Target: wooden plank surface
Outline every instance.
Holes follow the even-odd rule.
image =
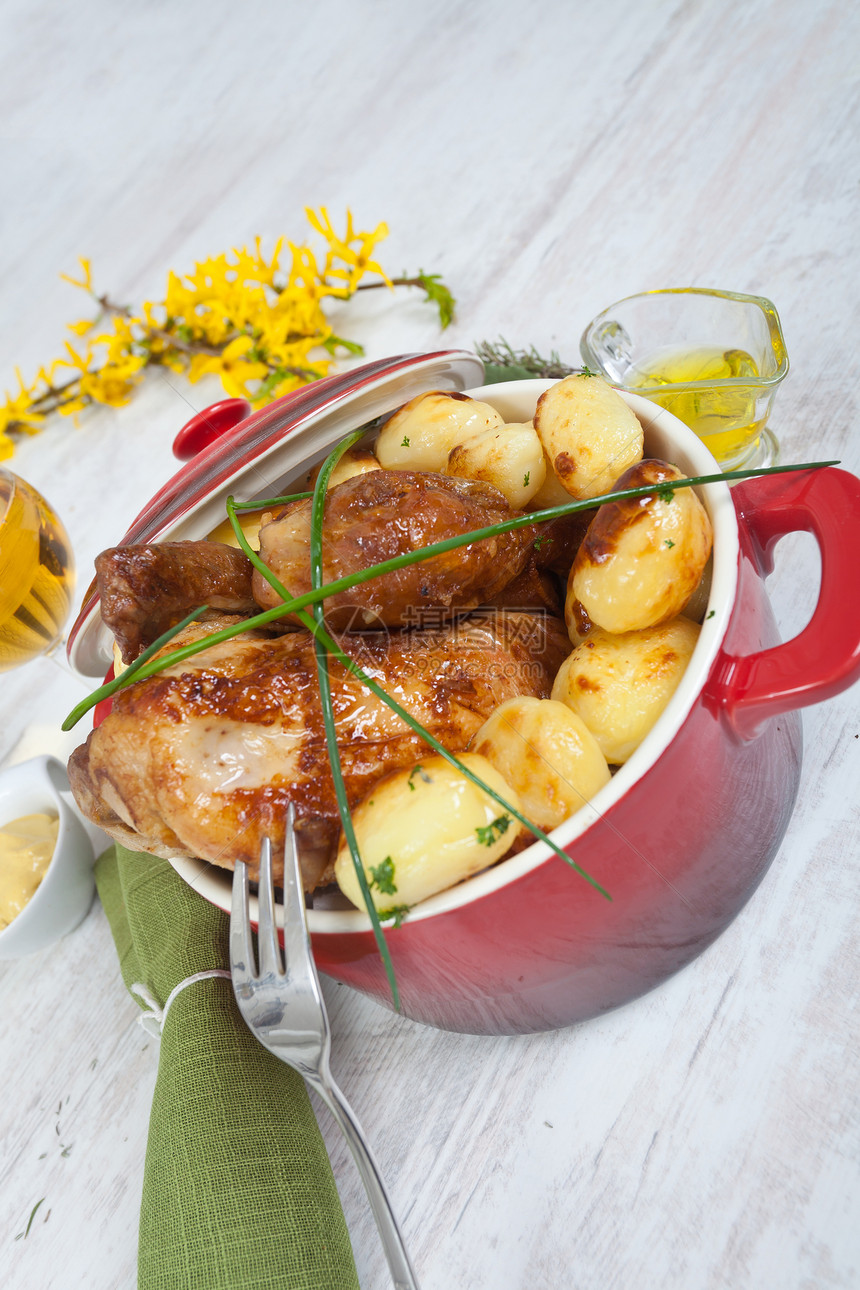
[[[441,272],[458,297],[458,318],[443,338],[429,306],[379,292],[343,311],[343,330],[366,343],[369,358],[503,337],[575,360],[585,322],[610,301],[652,286],[705,285],[764,294],[777,302],[793,367],[772,419],[787,461],[834,456],[858,472],[858,13],[850,5],[766,0],[612,0],[609,4],[428,1],[418,10],[385,0],[115,5],[6,0],[1,15],[0,353],[6,385],[60,351],[64,324],[85,311],[58,275],[90,255],[97,283],[123,302],[158,297],[167,271],[254,238],[303,237],[302,206],[327,204],[336,220],[348,205],[363,228],[385,218],[392,232],[379,253],[388,268]],[[518,1039],[453,1036],[398,1019],[339,985],[326,984],[335,1038],[334,1070],[364,1123],[388,1180],[425,1290],[844,1290],[858,1284],[858,806],[860,703],[857,690],[807,711],[801,797],[780,854],[752,902],[710,951],[656,993],[600,1020],[563,1032]],[[96,904],[82,927],[51,951],[1,966],[0,1242],[3,1285],[17,1290],[126,1290],[135,1284],[137,1210],[156,1055],[121,984],[105,916]],[[22,446],[11,465],[50,498],[68,524],[85,587],[94,554],[112,542],[175,466],[169,446],[180,425],[218,389],[155,376],[130,407],[55,425]],[[51,659],[0,677],[0,763],[59,745],[56,726],[84,685]],[[782,542],[770,589],[784,635],[793,635],[813,611],[819,563],[811,538]],[[389,1284],[362,1191],[343,1143],[321,1111],[365,1288]],[[26,1240],[15,1240],[39,1198],[45,1198]]]

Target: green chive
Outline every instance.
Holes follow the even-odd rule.
[[[287,504],[294,501],[307,499],[313,496],[313,492],[307,491],[278,497],[246,502],[234,502],[234,509],[238,511],[267,509],[279,505]]]
[[[72,728],[85,713],[97,703],[111,696],[136,678],[141,679],[138,675],[150,658],[173,639],[186,627],[208,609],[208,605],[202,605],[191,612],[179,623],[162,634],[127,667],[120,676],[107,683],[75,707],[63,723],[61,729],[65,731]],[[147,671],[146,675],[153,674]],[[157,671],[164,670],[159,667]]]
[[[400,1012],[400,997],[390,953],[365,873],[354,828],[343,776],[331,692],[328,651],[315,631],[314,640],[320,695],[324,718],[326,739],[341,824],[367,912],[371,922],[376,942],[384,965],[395,1010]],[[329,477],[343,454],[362,438],[364,431],[360,429],[349,436],[329,454],[316,481],[312,503],[310,557],[312,588],[319,589],[323,582],[323,566],[322,547],[324,508]],[[313,606],[313,620],[307,620],[318,629],[323,626],[323,611],[321,603]],[[302,619],[309,618],[302,612]]]

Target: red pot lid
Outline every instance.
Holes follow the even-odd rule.
[[[454,350],[382,359],[308,385],[272,403],[253,415],[242,416],[247,407],[242,400],[226,400],[198,414],[179,432],[173,448],[180,459],[197,452],[147,504],[115,545],[205,538],[225,517],[224,501],[231,492],[249,500],[273,495],[273,485],[291,471],[305,473],[317,452],[320,456],[353,428],[392,411],[420,393],[435,389],[461,390],[482,384],[483,366],[478,357],[466,351]],[[82,674],[101,677],[112,662],[112,637],[100,620],[98,595],[91,586],[68,637],[67,654],[72,666]]]

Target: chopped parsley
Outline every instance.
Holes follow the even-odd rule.
[[[715,611],[716,610],[712,609],[706,614],[706,619],[711,619],[714,615],[715,617]]]
[[[666,539],[664,543],[665,546],[670,549],[674,547],[675,543],[672,539]]]
[[[527,471],[524,476],[523,481],[523,487],[528,487],[530,478],[530,471]]]
[[[408,777],[408,786],[411,791],[415,791],[415,785],[413,780],[417,774],[424,783],[433,783],[431,776],[426,772],[421,764],[417,764],[412,770]]]
[[[400,927],[406,914],[410,912],[411,907],[405,904],[392,907],[388,909],[379,911],[379,916],[380,920],[387,920],[392,919],[394,928]]]
[[[400,446],[406,448],[410,446],[410,438],[404,435]]]
[[[391,857],[387,856],[378,867],[370,867],[371,880],[368,885],[385,894],[396,894],[397,888],[394,882],[395,866]]]
[[[489,847],[500,837],[506,832],[511,822],[511,818],[507,815],[502,815],[486,826],[480,826],[475,829],[480,844]]]

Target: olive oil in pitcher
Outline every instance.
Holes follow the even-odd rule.
[[[757,397],[760,392],[755,385],[743,385],[744,378],[758,379],[760,375],[755,359],[744,350],[701,347],[693,349],[660,351],[638,362],[625,374],[625,386],[643,394],[678,417],[701,437],[720,463],[740,461],[754,448],[767,417],[766,400],[757,416]],[[672,386],[671,390],[661,391],[661,386]]]

